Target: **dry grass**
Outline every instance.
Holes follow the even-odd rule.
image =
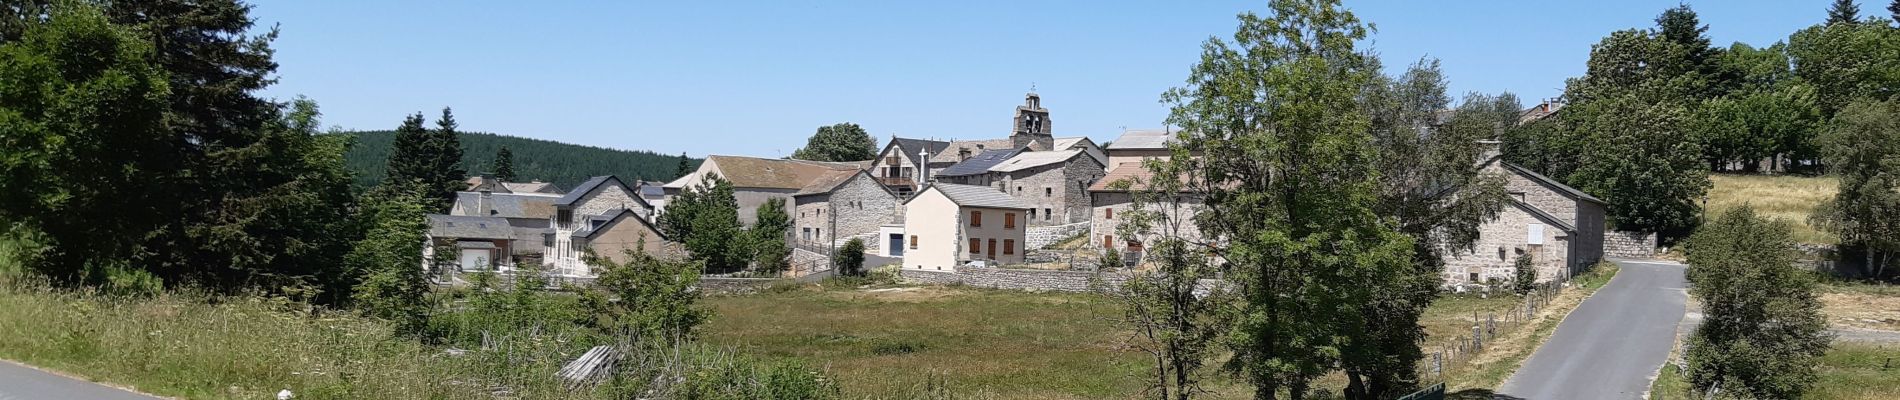
[[[1713,184],[1708,193],[1708,214],[1714,215],[1726,210],[1744,205],[1751,205],[1761,217],[1784,219],[1793,225],[1793,233],[1796,240],[1807,243],[1830,244],[1838,242],[1838,238],[1831,234],[1817,230],[1808,224],[1808,216],[1816,206],[1832,198],[1837,192],[1838,179],[1830,177],[1809,177],[1782,175],[1742,175],[1714,174],[1709,177]]]
[[[1485,349],[1471,362],[1448,368],[1445,379],[1448,391],[1454,392],[1483,391],[1497,388],[1553,333],[1564,317],[1614,277],[1618,270],[1614,264],[1603,263],[1574,279],[1571,286],[1562,290],[1559,295],[1524,324],[1516,326],[1486,345]]]
[[[1862,292],[1840,291],[1824,291],[1820,296],[1823,303],[1823,311],[1827,316],[1830,324],[1839,327],[1848,327],[1885,330],[1900,330],[1900,296],[1872,294]]]

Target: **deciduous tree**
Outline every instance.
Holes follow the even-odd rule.
[[[821,127],[808,139],[807,145],[794,152],[791,158],[796,159],[818,161],[856,161],[869,160],[876,157],[876,142],[866,131],[856,124],[847,122]]]
[[[356,307],[368,315],[395,321],[398,331],[408,334],[419,334],[426,328],[429,308],[425,298],[428,288],[421,248],[425,241],[428,225],[424,215],[433,202],[420,194],[415,186],[384,186],[367,195],[359,214],[368,228],[363,236],[342,260],[349,274],[362,277],[352,294]]]
[[[785,210],[785,201],[781,198],[771,198],[756,208],[755,223],[747,232],[748,247],[751,252],[751,260],[755,269],[761,272],[776,273],[784,270],[788,264],[791,250],[786,241],[792,225],[791,217]]]
[[[1195,134],[1179,136],[1174,159],[1200,153],[1203,179],[1191,189],[1207,196],[1200,231],[1224,241],[1214,249],[1227,264],[1242,304],[1234,326],[1230,367],[1254,386],[1255,398],[1272,399],[1284,389],[1295,398],[1304,398],[1313,380],[1338,368],[1342,359],[1380,350],[1368,332],[1375,316],[1365,315],[1360,307],[1377,291],[1401,285],[1410,268],[1412,242],[1377,216],[1377,152],[1368,133],[1371,124],[1357,99],[1376,73],[1375,64],[1353,46],[1369,32],[1367,26],[1335,0],[1277,0],[1269,3],[1270,15],[1243,14],[1232,40],[1209,39],[1185,86],[1168,91],[1163,100],[1173,106],[1168,122]]]
[[[699,261],[665,258],[644,252],[643,244],[627,252],[628,262],[620,263],[590,255],[589,264],[604,266],[604,270],[596,281],[597,289],[591,290],[584,300],[591,310],[592,325],[610,335],[630,335],[639,340],[660,344],[679,343],[693,339],[698,327],[711,317],[711,312],[697,303],[700,291],[695,288],[704,267]],[[642,240],[659,240],[654,237]]]
[[[1892,264],[1900,253],[1900,102],[1863,100],[1849,105],[1837,114],[1820,138],[1822,156],[1831,171],[1839,180],[1837,193],[1834,198],[1817,208],[1811,221],[1840,237],[1845,249],[1858,250],[1867,274],[1874,277],[1885,276],[1885,266]]]
[[[97,7],[76,3],[63,3],[45,20],[25,26],[21,38],[0,44],[0,219],[22,224],[47,247],[31,265],[57,282],[68,284],[101,282],[107,269],[129,268],[141,237],[180,215],[175,212],[174,171],[187,167],[189,155],[179,149],[183,143],[165,126],[170,88],[162,67],[153,63],[153,50],[129,29],[111,24]]]
[[[1747,206],[1727,211],[1697,231],[1685,244],[1691,292],[1702,304],[1704,319],[1687,344],[1688,376],[1694,387],[1706,391],[1717,389],[1751,398],[1797,399],[1815,381],[1818,362],[1830,340],[1810,276],[1794,267],[1793,240],[1786,222],[1761,219]]]
[[[1478,236],[1478,226],[1494,218],[1508,200],[1501,175],[1482,173],[1488,162],[1484,141],[1495,140],[1501,128],[1515,122],[1520,112],[1515,96],[1470,94],[1454,109],[1436,60],[1421,60],[1396,80],[1377,76],[1362,97],[1372,125],[1372,141],[1378,152],[1379,185],[1376,212],[1412,240],[1411,267],[1395,286],[1373,288],[1375,300],[1362,304],[1363,313],[1370,316],[1368,332],[1376,349],[1347,353],[1354,356],[1343,361],[1353,385],[1348,391],[1360,397],[1392,398],[1417,386],[1416,364],[1423,356],[1417,345],[1425,335],[1417,320],[1438,293],[1446,252],[1468,252]]]

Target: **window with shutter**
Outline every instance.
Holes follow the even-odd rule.
[[[1006,239],[1003,241],[1004,245],[1003,252],[1002,254],[1006,255],[1010,255],[1014,254],[1014,243],[1013,239]]]
[[[971,211],[971,218],[970,227],[981,227],[982,214],[980,211]]]
[[[1015,226],[1015,221],[1016,213],[1005,213],[1005,222],[1004,229],[1013,229]]]
[[[969,240],[969,251],[972,255],[976,255],[981,254],[981,240],[979,239],[973,238]]]

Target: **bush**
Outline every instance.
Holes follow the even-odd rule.
[[[845,242],[845,244],[838,248],[833,256],[841,275],[858,276],[864,273],[863,266],[865,259],[865,246],[861,239],[854,238]]]
[[[596,281],[596,288],[582,299],[594,317],[589,324],[609,335],[632,335],[636,338],[656,338],[670,343],[693,339],[696,328],[710,317],[710,312],[697,304],[700,294],[695,288],[703,265],[701,261],[660,258],[641,251],[629,251],[627,263],[619,264],[603,258],[589,256],[589,263],[604,266],[605,270]]]
[[[1528,254],[1519,255],[1515,265],[1514,286],[1515,292],[1520,295],[1524,295],[1535,290],[1538,277],[1537,270]]]
[[[1121,268],[1125,266],[1125,264],[1120,252],[1111,247],[1104,250],[1100,259],[1100,268]]]

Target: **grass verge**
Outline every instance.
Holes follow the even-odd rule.
[[[1893,399],[1900,395],[1900,346],[1836,342],[1822,357],[1818,368],[1819,379],[1802,398],[1826,400],[1860,400]],[[1665,366],[1661,374],[1651,387],[1651,400],[1692,400],[1702,398],[1693,394],[1690,384],[1673,363]]]

